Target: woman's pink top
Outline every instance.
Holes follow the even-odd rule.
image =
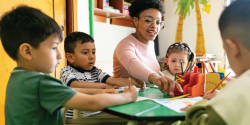
[[[120,42],[117,46],[114,52],[113,59],[113,68],[114,78],[129,78],[127,77],[135,78],[148,82],[148,78],[150,74],[157,73],[161,70],[160,69],[158,62],[156,58],[154,47],[154,42],[152,41],[148,42],[148,44],[143,43],[137,40],[133,35],[128,36],[122,40]]]

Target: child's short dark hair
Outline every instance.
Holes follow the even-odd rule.
[[[141,12],[147,9],[153,8],[159,10],[162,15],[163,16],[165,12],[165,8],[163,2],[159,0],[133,0],[133,2],[132,2],[130,7],[129,8],[129,14],[131,18],[136,17],[138,18]]]
[[[234,2],[231,5],[225,9],[221,15],[220,19],[219,20],[219,27],[221,34],[223,40],[228,39],[237,39],[240,43],[241,44],[249,50],[250,50],[250,34],[249,36],[250,30],[250,1],[248,0],[238,0]]]
[[[64,44],[65,53],[74,53],[74,50],[76,46],[77,41],[78,42],[82,44],[86,42],[90,42],[94,43],[94,39],[89,35],[85,33],[81,32],[72,32],[74,33],[70,33],[65,39]]]
[[[12,59],[17,60],[18,60],[17,54],[18,56],[19,47],[21,44],[26,43],[30,44],[33,48],[38,48],[41,42],[43,41],[49,36],[54,33],[59,37],[62,42],[63,38],[62,30],[56,22],[50,17],[45,14],[39,10],[31,7],[25,6],[20,6],[15,9],[11,10],[11,11],[4,14],[0,22],[0,35],[3,46],[5,50]]]

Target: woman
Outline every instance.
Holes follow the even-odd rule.
[[[158,86],[160,90],[162,90],[172,96],[174,96],[173,92],[175,85],[181,92],[182,90],[177,82],[176,83],[172,80],[166,76],[160,76],[159,74],[160,68],[155,55],[154,45],[153,41],[161,29],[164,25],[164,22],[160,20],[162,16],[165,12],[164,4],[159,0],[134,0],[129,8],[129,14],[133,21],[135,25],[136,31],[135,33],[131,34],[122,40],[117,46],[114,53],[113,60],[113,65],[114,77],[118,77],[127,78],[129,77],[138,79],[144,81],[148,83],[152,83]]]

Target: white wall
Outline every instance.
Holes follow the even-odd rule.
[[[222,42],[219,31],[218,24],[219,17],[224,8],[224,0],[212,0],[207,4],[211,4],[211,9],[210,14],[208,14],[201,9],[205,7],[204,6],[200,4],[200,7],[202,19],[205,42],[206,53],[209,54],[216,54],[216,58],[215,60],[221,61],[223,58],[223,53],[224,51],[222,47]],[[164,16],[164,20],[166,24],[164,29],[161,30],[159,34],[159,42],[160,54],[157,58],[165,57],[166,51],[169,46],[173,43],[175,42],[175,37],[179,15],[174,14],[177,7],[177,2],[174,3],[173,0],[165,0],[165,4],[166,12]],[[191,9],[190,16],[187,16],[185,20],[184,19],[183,30],[183,42],[186,42],[190,44],[192,49],[195,51],[196,45],[196,35],[197,31],[196,18],[195,8]]]
[[[133,28],[121,26],[109,24],[109,20],[108,19],[107,23],[94,22],[94,37],[97,51],[96,49],[97,62],[98,61],[112,61],[113,59],[113,53],[118,43],[124,38],[130,34],[135,32],[135,28]]]
[[[77,19],[78,31],[84,32],[88,34],[90,33],[89,18],[89,1],[87,0],[77,0]]]

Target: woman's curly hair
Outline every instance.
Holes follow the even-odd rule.
[[[129,14],[131,18],[135,17],[139,17],[139,16],[141,12],[147,9],[152,8],[159,10],[162,15],[163,16],[165,12],[165,8],[163,2],[159,0],[133,0],[130,7],[129,8]]]

